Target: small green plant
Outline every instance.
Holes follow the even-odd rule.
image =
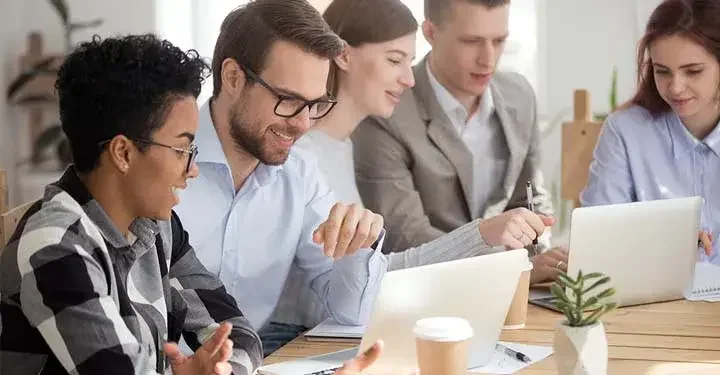
[[[611,79],[611,86],[609,94],[609,113],[595,113],[593,117],[595,121],[599,121],[601,122],[605,120],[610,113],[616,110],[618,105],[617,88],[618,72],[616,67],[613,67]]]
[[[606,289],[599,293],[594,293],[589,296],[589,292],[594,290],[610,281],[610,277],[598,272],[586,274],[579,270],[576,280],[566,274],[561,272],[557,281],[551,286],[551,292],[556,298],[556,307],[563,312],[566,318],[568,326],[575,327],[581,327],[594,325],[603,315],[617,308],[617,304],[613,302],[608,302],[605,300],[615,294],[615,289],[611,287]],[[571,293],[566,293],[565,288],[569,289]]]

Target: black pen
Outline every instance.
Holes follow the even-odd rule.
[[[525,363],[529,363],[532,362],[531,358],[526,355],[522,353],[509,348],[509,347],[499,344],[496,346],[503,350],[504,353],[520,361]]]
[[[535,211],[533,198],[534,198],[532,182],[527,180],[526,185],[526,195],[528,210],[529,210],[534,213]],[[537,253],[538,237],[539,235],[534,238],[532,242],[533,247],[533,251],[536,255]]]

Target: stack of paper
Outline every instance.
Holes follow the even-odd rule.
[[[718,266],[708,262],[703,261],[696,264],[693,286],[691,294],[685,298],[691,301],[708,301],[715,302],[720,301],[720,266]]]
[[[315,327],[304,334],[305,338],[311,341],[316,340],[335,340],[342,339],[340,340],[353,339],[361,339],[364,331],[365,331],[365,326],[354,326],[340,325],[336,323],[331,319],[327,319]]]

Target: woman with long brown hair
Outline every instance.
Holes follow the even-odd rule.
[[[705,201],[702,208],[700,242],[705,251],[704,260],[720,265],[717,242],[713,244],[712,235],[720,231],[720,100],[720,0],[666,0],[655,9],[650,18],[638,50],[638,88],[636,94],[624,108],[610,115],[604,125],[596,147],[588,184],[581,195],[581,204],[585,206],[695,196],[702,196]]]

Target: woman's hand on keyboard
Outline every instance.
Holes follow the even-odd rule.
[[[383,343],[382,341],[377,341],[376,343],[363,353],[344,364],[344,366],[337,370],[333,375],[359,375],[376,361],[379,357],[382,351]],[[405,373],[401,374],[397,373],[389,374],[367,374],[370,375],[414,375],[417,373],[413,372],[409,374]]]

